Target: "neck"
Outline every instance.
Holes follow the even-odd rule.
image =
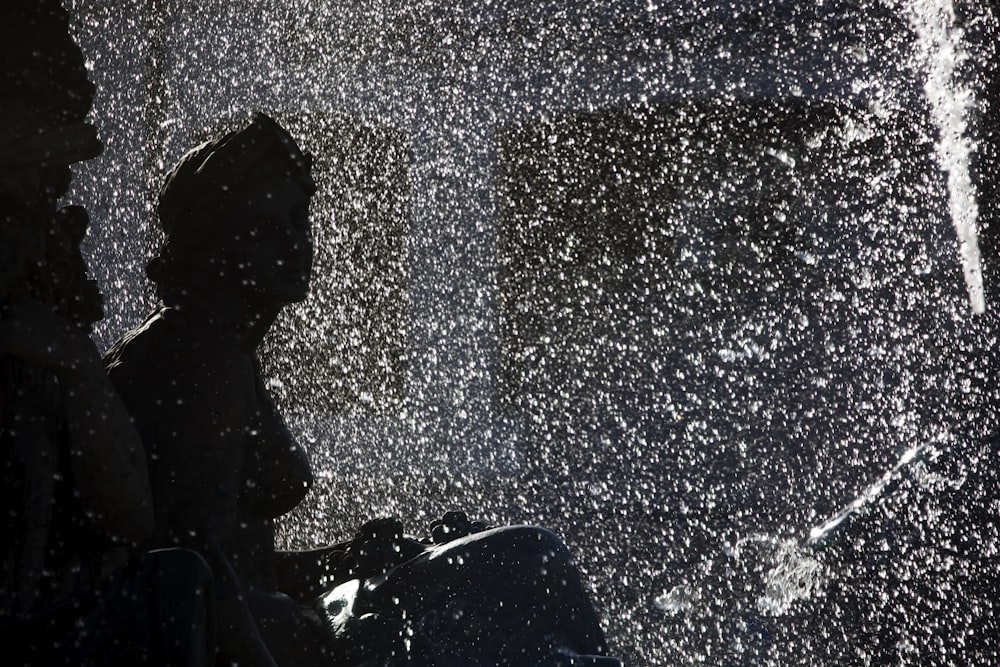
[[[256,311],[252,320],[246,323],[241,336],[245,346],[249,349],[256,351],[265,336],[274,322],[281,308],[276,308],[265,311]]]
[[[272,325],[282,306],[265,306],[255,303],[244,294],[224,289],[210,289],[205,284],[198,288],[187,293],[165,301],[166,305],[193,312],[207,324],[227,331],[237,336],[246,350],[255,351]]]

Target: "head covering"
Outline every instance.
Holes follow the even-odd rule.
[[[178,230],[178,225],[183,225],[188,212],[198,204],[227,194],[246,181],[248,174],[267,164],[277,164],[285,168],[310,197],[317,188],[310,174],[312,159],[310,155],[301,151],[290,134],[265,114],[258,113],[246,128],[228,133],[219,138],[204,143],[188,152],[168,175],[160,192],[158,208],[161,227],[168,238]]]

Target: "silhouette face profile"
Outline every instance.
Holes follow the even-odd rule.
[[[216,257],[228,282],[235,284],[247,294],[252,301],[263,306],[277,307],[304,300],[308,293],[312,265],[313,245],[308,213],[309,197],[296,180],[287,176],[277,178],[269,175],[259,179],[247,189],[247,196],[239,199],[228,210],[222,226],[229,228],[229,240],[219,248]]]

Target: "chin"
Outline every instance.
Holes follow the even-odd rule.
[[[307,298],[310,292],[310,288],[308,283],[299,286],[291,287],[282,295],[284,301],[289,304],[302,302]]]
[[[265,283],[258,283],[251,297],[256,302],[263,305],[282,306],[303,301],[307,298],[310,292],[310,280],[306,278],[292,280],[276,281],[269,284]]]

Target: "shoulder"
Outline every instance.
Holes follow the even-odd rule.
[[[104,358],[106,368],[116,387],[126,400],[131,392],[153,392],[157,394],[175,394],[193,398],[215,398],[224,394],[229,397],[228,403],[244,394],[247,401],[253,400],[255,370],[252,357],[238,342],[237,338],[209,327],[199,326],[169,309],[161,308],[154,312],[140,325],[127,333],[109,349]]]

